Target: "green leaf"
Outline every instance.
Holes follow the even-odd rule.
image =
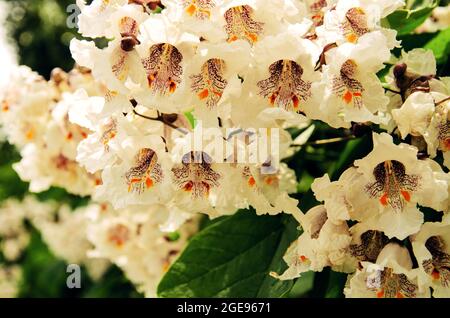
[[[416,0],[412,1],[407,1],[407,6],[403,9],[397,10],[385,18],[381,23],[385,26],[397,30],[398,34],[401,35],[407,34],[412,32],[426,20],[430,16],[432,11],[439,4],[439,0]]]
[[[432,50],[436,58],[438,64],[443,64],[447,62],[450,51],[450,28],[441,31],[432,39],[424,46],[424,48]]]
[[[283,297],[291,288],[294,281],[280,281],[269,276],[270,271],[283,272],[287,267],[282,258],[288,246],[298,237],[297,222],[290,216],[285,215],[271,216],[258,216],[253,212],[241,211],[232,216],[224,218],[209,226],[192,238],[186,249],[165,275],[158,287],[158,296],[163,297],[277,297]]]

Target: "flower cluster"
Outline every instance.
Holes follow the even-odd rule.
[[[116,211],[106,204],[91,204],[75,209],[53,202],[41,202],[32,196],[28,196],[22,201],[14,199],[7,200],[0,208],[0,254],[10,263],[17,263],[24,250],[28,246],[30,234],[27,222],[40,232],[43,240],[54,255],[70,264],[83,265],[92,279],[96,280],[100,279],[108,268],[110,264],[114,264],[121,268],[128,279],[135,284],[138,291],[149,297],[156,297],[156,286],[165,272],[186,244],[188,239],[197,231],[198,224],[197,220],[191,220],[176,232],[172,233],[165,233],[160,230],[160,219],[164,219],[162,213],[158,214],[145,210],[140,213],[127,210]],[[14,265],[0,267],[0,284],[12,284],[12,278],[17,276]],[[1,290],[7,295],[14,296],[12,285]]]
[[[381,83],[374,73],[382,69],[390,57],[390,50],[399,44],[395,39],[395,31],[380,27],[380,19],[402,6],[403,1],[270,1],[181,1],[161,1],[159,13],[155,13],[155,3],[137,1],[93,1],[89,6],[80,1],[79,31],[85,37],[111,39],[105,48],[98,48],[94,41],[74,39],[71,43],[72,55],[78,64],[91,70],[95,79],[107,88],[104,98],[86,98],[86,107],[75,106],[68,112],[71,121],[90,130],[91,134],[79,145],[77,160],[91,173],[102,173],[102,185],[96,189],[95,198],[112,203],[115,208],[124,208],[134,205],[164,205],[187,214],[201,211],[212,217],[234,213],[238,209],[252,205],[259,214],[298,213],[297,202],[287,195],[295,190],[296,181],[292,172],[278,161],[290,154],[291,138],[282,128],[306,125],[310,119],[320,119],[335,127],[350,127],[353,122],[389,123],[388,100]],[[201,147],[179,153],[180,145],[191,145],[193,128],[186,117],[187,112],[202,126],[223,131],[233,130],[208,149],[200,139]],[[255,161],[240,162],[238,151],[244,149],[250,157],[256,153],[249,150],[261,137],[268,137],[255,128],[280,129],[278,149]],[[187,217],[180,214],[172,217],[174,228]],[[227,147],[231,150],[218,159],[217,148]]]
[[[418,159],[418,149],[403,143],[396,145],[389,134],[374,134],[374,147],[371,153],[361,160],[355,161],[354,166],[345,171],[338,181],[331,182],[327,175],[314,181],[312,188],[318,200],[325,203],[308,211],[300,221],[304,231],[297,241],[292,244],[284,258],[290,267],[279,279],[292,279],[307,271],[320,271],[329,265],[333,270],[356,274],[349,277],[345,293],[347,297],[421,297],[430,296],[430,286],[434,291],[434,297],[448,297],[450,293],[450,278],[448,268],[450,257],[449,233],[450,228],[449,207],[449,175],[443,172],[439,165],[430,159]],[[424,223],[424,215],[419,208],[433,208],[434,217],[442,221]],[[412,247],[413,255],[409,251],[405,239]],[[413,257],[419,264],[413,269]],[[349,220],[353,225],[349,227]]]
[[[102,94],[102,87],[95,84],[89,70],[76,69],[67,74],[59,69],[54,69],[50,82],[46,80],[25,66],[20,66],[14,70],[4,94],[1,99],[1,111],[0,122],[9,142],[17,147],[21,151],[22,160],[13,166],[22,179],[30,182],[30,190],[34,192],[42,192],[53,186],[63,187],[72,193],[85,196],[91,194],[95,186],[101,182],[100,177],[88,173],[75,162],[78,143],[87,137],[89,131],[82,127],[72,124],[68,117],[68,106],[80,98],[74,91],[82,87],[85,94],[95,95]]]

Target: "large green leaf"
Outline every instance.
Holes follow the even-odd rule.
[[[290,216],[285,215],[271,216],[256,216],[254,212],[241,211],[232,216],[224,218],[209,226],[192,238],[191,242],[186,249],[165,275],[158,287],[158,296],[164,297],[283,297],[291,288],[294,281],[280,281],[269,276],[270,271],[281,272],[287,268],[282,258],[289,244],[298,237],[298,223]]]
[[[383,20],[383,25],[390,28],[397,30],[398,34],[401,35],[407,34],[412,32],[419,26],[428,18],[435,7],[439,4],[439,0],[408,0],[405,8],[397,10],[388,16]]]
[[[432,50],[436,58],[438,64],[443,64],[447,62],[450,51],[450,28],[441,31],[432,39],[424,46],[424,48]]]

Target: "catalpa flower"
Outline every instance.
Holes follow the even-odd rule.
[[[373,32],[362,37],[357,45],[348,43],[327,52],[326,57],[328,63],[324,68],[323,81],[325,85],[325,91],[323,100],[320,106],[320,112],[313,108],[307,115],[313,118],[323,120],[333,127],[350,127],[350,122],[369,122],[380,123],[385,121],[381,112],[386,110],[389,100],[385,93],[380,81],[375,74],[383,68],[383,63],[389,59],[390,53],[386,45],[385,39],[380,32]],[[374,45],[379,49],[373,50]]]
[[[251,76],[246,77],[244,81],[244,91],[249,93],[249,102],[255,105],[257,112],[269,112],[268,108],[279,109],[280,115],[277,116],[271,111],[273,119],[285,117],[285,111],[295,118],[294,113],[304,113],[308,108],[317,107],[318,102],[316,92],[312,84],[320,81],[320,73],[314,71],[314,64],[320,54],[320,49],[310,41],[300,38],[307,29],[299,25],[294,27],[290,27],[282,33],[275,36],[269,36],[254,46],[255,57],[253,62],[254,66]]]
[[[84,91],[77,91],[76,102],[71,105],[69,111],[69,118],[71,122],[89,130],[89,134],[78,145],[76,159],[81,166],[85,167],[88,172],[94,173],[115,162],[118,158],[116,153],[121,150],[121,143],[130,135],[137,135],[136,129],[131,125],[129,117],[126,117],[122,114],[104,117],[104,113],[107,103],[103,97],[88,97]]]
[[[114,36],[113,29],[111,23],[111,17],[120,6],[124,6],[129,2],[126,0],[93,0],[88,6],[85,0],[77,0],[76,3],[81,12],[78,17],[78,28],[80,33],[85,37],[97,38],[98,37],[105,37],[110,38]]]
[[[180,28],[201,38],[209,42],[217,43],[225,40],[225,31],[222,24],[218,20],[222,21],[223,17],[220,12],[220,7],[224,1],[221,0],[169,0],[161,2],[166,8],[161,12],[165,16]]]
[[[182,86],[190,85],[188,80],[185,75],[186,66],[190,63],[195,53],[195,47],[200,39],[191,34],[182,31],[163,15],[149,17],[141,26],[140,33],[138,39],[141,43],[137,48],[141,61],[141,65],[146,73],[145,80],[138,83],[138,86],[133,86],[132,94],[139,103],[149,108],[156,108],[163,112],[172,113],[183,107],[179,103],[184,97]]]
[[[425,223],[418,234],[414,235],[412,239],[411,238],[414,253],[419,265],[419,278],[420,286],[425,290],[432,286],[433,292],[433,297],[449,298],[450,292],[450,224],[435,222],[433,223]]]
[[[431,296],[429,290],[420,291],[417,276],[417,270],[412,269],[412,261],[407,249],[395,243],[390,243],[381,251],[375,263],[369,262],[362,262],[362,269],[357,271],[354,275],[349,276],[344,293],[347,298],[427,298]]]
[[[72,55],[78,64],[91,69],[96,80],[105,84],[110,91],[125,94],[128,92],[127,82],[137,83],[142,82],[145,77],[145,72],[140,62],[140,57],[134,48],[141,43],[138,39],[140,26],[148,16],[137,6],[131,5],[120,7],[120,8],[111,15],[111,21],[114,39],[108,43],[107,47],[103,49],[97,48],[94,42],[83,40],[72,39],[70,47]]]
[[[170,168],[170,159],[165,152],[165,147],[161,137],[149,135],[144,138],[130,137],[123,141],[121,149],[116,153],[120,160],[111,165],[104,168],[102,172],[102,184],[95,190],[95,197],[101,200],[110,202],[116,209],[123,208],[129,205],[147,205],[167,202],[171,194],[169,174]]]
[[[353,184],[355,180],[358,180],[361,176],[354,167],[353,167],[346,170],[341,176],[338,181],[331,182],[329,176],[327,174],[320,178],[315,179],[311,186],[317,200],[320,201],[324,201],[324,205],[327,210],[328,217],[333,223],[339,224],[345,221],[350,220],[355,212],[351,204],[347,198],[347,194],[349,190],[349,185]]]
[[[353,263],[354,269],[360,268],[362,262],[368,262],[375,263],[382,250],[390,241],[388,237],[381,231],[371,229],[370,224],[362,222],[351,227],[350,231],[352,239],[350,246],[349,244],[348,257],[350,258],[349,263]]]
[[[194,220],[188,221],[177,233],[178,238],[172,238],[169,234],[161,232],[159,228],[164,216],[159,211],[159,206],[147,208],[138,212],[129,209],[123,210],[114,210],[109,207],[92,219],[87,228],[87,236],[90,242],[94,245],[94,249],[88,254],[92,257],[108,259],[123,270],[128,279],[137,285],[137,289],[148,297],[156,297],[156,287],[162,276],[186,244],[188,239],[197,231],[198,221]],[[97,209],[96,205],[92,205],[89,209]]]
[[[230,44],[226,43],[213,45],[208,43],[202,43],[198,46],[196,56],[189,65],[186,70],[186,78],[190,85],[183,86],[185,90],[181,103],[188,109],[194,107],[193,113],[197,119],[202,121],[205,126],[217,127],[217,117],[225,119],[229,117],[232,96],[236,97],[240,96],[242,83],[239,77],[246,74],[251,58],[248,44],[244,42],[239,41]]]
[[[363,159],[354,162],[361,177],[353,183],[347,194],[347,199],[355,210],[355,218],[360,221],[369,222],[375,230],[383,231],[388,237],[395,237],[402,239],[418,231],[423,221],[423,215],[417,208],[417,204],[432,208],[438,211],[447,211],[448,185],[446,174],[439,168],[432,164],[431,160],[417,160],[417,148],[405,144],[395,145],[390,135],[383,133],[373,135],[374,143],[374,150]]]
[[[297,1],[287,0],[288,1],[278,0],[269,2],[261,0],[225,0],[220,7],[221,18],[226,34],[226,42],[233,42],[239,40],[244,40],[253,45],[262,40],[265,36],[274,35],[282,31],[290,24],[300,23],[303,19],[303,15],[301,11],[301,6]]]
[[[380,20],[404,5],[404,1],[400,0],[384,0],[380,1],[374,0],[338,0],[335,9],[328,11],[325,15],[323,25],[316,29],[317,34],[322,41],[325,41],[325,44],[332,43],[336,43],[340,45],[344,43],[353,43],[358,44],[362,37],[376,31],[381,33],[385,39],[385,46],[389,51],[400,44],[396,39],[396,31],[391,29],[382,28],[380,25]]]
[[[96,185],[101,184],[101,179],[97,176],[89,174],[82,168],[78,165],[76,161],[65,156],[61,153],[50,153],[43,148],[38,147],[34,144],[29,144],[21,150],[21,161],[13,165],[14,170],[16,171],[22,180],[30,182],[29,188],[31,192],[40,192],[48,190],[52,186],[57,186],[65,188],[68,192],[83,196],[91,195]]]
[[[284,258],[289,267],[282,275],[272,274],[274,276],[283,280],[287,280],[299,277],[303,273],[311,270],[316,271],[322,271],[324,267],[329,266],[338,269],[345,270],[346,252],[349,246],[351,239],[347,224],[343,222],[338,225],[332,222],[328,218],[327,211],[323,205],[312,208],[299,220],[304,232],[300,236],[289,248]]]

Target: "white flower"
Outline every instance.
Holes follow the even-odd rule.
[[[85,37],[89,37],[93,38],[100,37],[105,37],[110,38],[114,35],[110,19],[114,12],[121,6],[125,5],[128,1],[124,0],[110,0],[106,1],[102,0],[95,0],[90,3],[92,4],[86,5],[86,0],[77,0],[76,2],[82,13],[78,17],[78,24],[79,32]]]
[[[430,297],[430,291],[420,291],[417,280],[417,271],[412,268],[412,261],[407,249],[395,243],[389,243],[380,253],[375,263],[367,262],[362,263],[363,268],[348,278],[347,285],[343,292],[347,298],[422,298]]]
[[[320,119],[337,128],[342,127],[350,127],[351,122],[368,122],[380,123],[384,121],[382,117],[378,112],[385,111],[389,101],[379,80],[375,73],[383,68],[383,63],[389,59],[390,53],[387,47],[385,38],[378,31],[362,36],[357,45],[348,43],[326,52],[326,59],[328,63],[324,68],[324,74],[323,81],[326,86],[323,100],[320,106],[320,113],[308,115],[315,119]],[[377,50],[372,49],[377,46]]]
[[[358,43],[364,35],[377,31],[383,34],[386,40],[387,49],[392,49],[400,43],[396,39],[396,31],[391,29],[381,28],[380,23],[381,19],[385,17],[397,9],[404,5],[404,1],[400,0],[384,0],[380,1],[374,0],[338,0],[335,10],[330,10],[325,14],[323,26],[318,27],[316,30],[318,37],[325,40],[326,44],[335,42],[339,45],[343,43]]]
[[[402,137],[405,138],[409,134],[416,136],[424,135],[431,120],[435,107],[435,103],[431,94],[422,92],[415,92],[409,96],[401,108],[392,110],[393,118],[397,124]]]
[[[347,199],[355,210],[355,218],[360,221],[369,222],[374,230],[382,231],[389,237],[395,237],[403,239],[412,234],[418,232],[423,221],[423,215],[417,208],[417,204],[435,209],[439,211],[447,211],[448,183],[446,175],[431,164],[431,160],[417,160],[417,148],[405,144],[395,145],[390,135],[383,133],[373,135],[374,143],[374,150],[363,159],[355,161],[355,165],[361,176],[360,180],[355,181],[347,194]]]
[[[183,105],[179,105],[179,100],[184,97],[182,87],[190,84],[185,75],[186,67],[194,57],[195,51],[195,45],[200,41],[197,37],[191,34],[184,32],[177,27],[163,15],[148,18],[141,26],[138,38],[141,44],[136,47],[141,60],[141,67],[143,67],[146,73],[144,81],[138,82],[139,85],[132,87],[132,94],[139,103],[149,108],[156,108],[162,112],[173,113],[181,109]]]
[[[383,232],[372,229],[369,223],[361,222],[351,227],[350,231],[352,239],[348,252],[349,259],[347,263],[352,265],[354,271],[359,267],[362,262],[368,262],[375,263],[379,255],[385,246],[389,243],[389,239]]]
[[[450,224],[437,223],[425,223],[418,234],[411,238],[414,254],[419,265],[419,280],[421,289],[429,289],[431,286],[433,290],[433,297],[441,297],[446,298],[450,297],[450,270],[449,266],[450,262]]]
[[[197,220],[190,221],[179,230],[177,239],[173,239],[168,235],[161,232],[159,227],[164,217],[155,205],[155,208],[140,209],[139,212],[130,210],[122,210],[116,211],[108,209],[92,219],[88,226],[88,238],[94,245],[95,249],[89,253],[91,257],[97,257],[109,259],[123,270],[125,274],[137,287],[138,291],[142,292],[148,297],[156,297],[156,288],[163,275],[175,258],[185,245],[189,237],[197,231]]]
[[[83,196],[89,195],[92,193],[94,186],[98,184],[100,180],[94,176],[89,174],[83,169],[73,160],[68,158],[62,154],[51,154],[33,144],[28,144],[21,152],[22,160],[18,163],[14,164],[13,167],[20,176],[22,180],[30,182],[30,192],[41,192],[46,190],[53,186],[59,186],[67,189],[69,192]]]
[[[339,269],[343,269],[346,258],[346,252],[349,246],[351,239],[346,222],[343,222],[338,225],[328,220],[327,211],[324,206],[317,206],[308,211],[305,216],[301,218],[301,224],[304,231],[297,240],[289,248],[284,258],[289,267],[282,275],[272,274],[274,276],[283,280],[288,280],[298,277],[303,273],[310,270],[317,271],[322,271],[324,267],[329,266]]]
[[[351,216],[354,212],[352,207],[346,196],[349,189],[349,186],[353,184],[354,180],[360,177],[355,168],[349,168],[343,173],[338,181],[332,182],[327,174],[320,178],[316,178],[312,184],[311,187],[318,201],[324,201],[324,205],[327,210],[328,218],[333,222],[337,224],[351,219]]]
[[[239,96],[241,92],[241,81],[238,76],[244,74],[247,70],[251,60],[249,46],[246,42],[238,41],[228,44],[229,43],[218,44],[200,43],[198,47],[196,56],[188,66],[185,72],[185,77],[189,84],[184,86],[185,92],[182,93],[183,99],[179,101],[188,109],[194,107],[194,114],[197,120],[202,120],[204,125],[211,126],[217,126],[217,117],[227,119],[231,105],[230,100],[231,96]]]
[[[320,72],[314,72],[314,65],[320,54],[320,49],[310,41],[301,38],[307,28],[303,28],[299,25],[290,26],[283,32],[277,35],[266,37],[254,46],[254,60],[248,76],[244,76],[243,93],[247,105],[245,114],[242,114],[242,108],[233,106],[232,122],[244,122],[246,119],[236,120],[239,116],[246,117],[252,113],[258,114],[258,118],[264,122],[264,118],[269,118],[273,121],[278,120],[285,120],[293,124],[305,121],[303,116],[297,115],[317,106],[319,94],[314,94],[318,91],[312,84],[320,81]]]
[[[128,80],[137,84],[145,79],[145,72],[140,61],[140,57],[134,48],[141,42],[138,40],[140,24],[146,19],[146,14],[137,6],[131,5],[127,5],[114,12],[111,16],[111,22],[115,39],[109,42],[107,47],[103,49],[97,48],[94,42],[90,42],[83,40],[72,39],[70,46],[72,55],[79,65],[87,67],[91,69],[96,80],[105,84],[109,90],[126,94],[128,91],[127,84]]]
[[[95,198],[101,201],[109,201],[116,209],[123,208],[129,205],[146,205],[167,202],[171,195],[170,186],[170,159],[165,152],[165,147],[161,137],[155,136],[145,136],[145,138],[130,137],[123,142],[121,150],[117,154],[120,160],[110,166],[105,167],[102,173],[102,184],[95,190]]]

